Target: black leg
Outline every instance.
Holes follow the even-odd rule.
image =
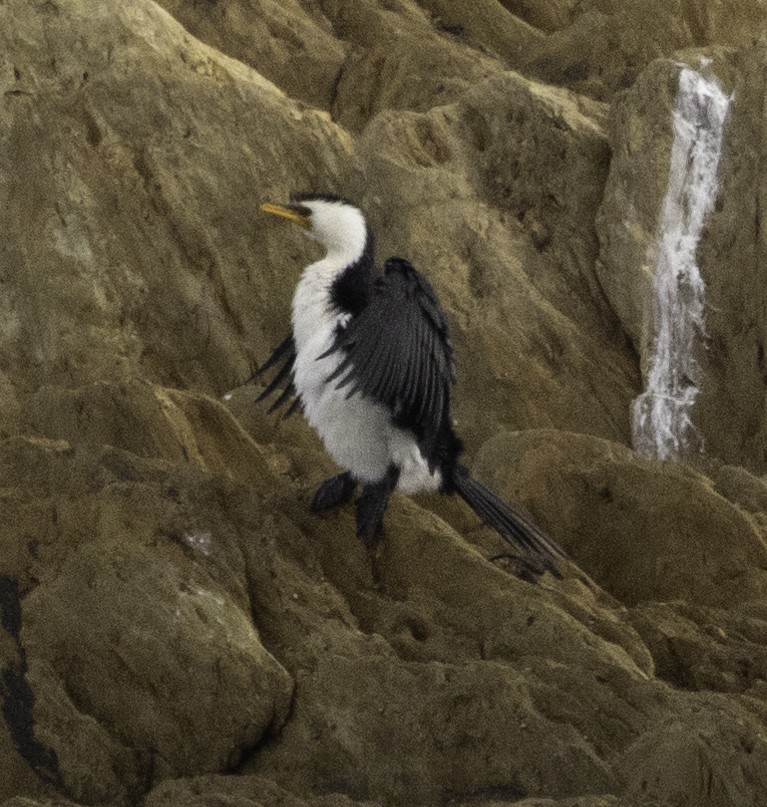
[[[362,540],[367,549],[373,549],[381,539],[383,518],[392,492],[396,486],[399,476],[399,469],[391,466],[384,479],[379,482],[365,485],[362,493],[357,502],[357,534]]]
[[[349,471],[332,477],[324,481],[316,491],[311,506],[312,512],[321,512],[345,504],[350,501],[357,485]]]

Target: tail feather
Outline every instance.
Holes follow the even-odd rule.
[[[507,543],[539,556],[549,570],[557,572],[556,560],[560,558],[567,558],[566,552],[552,539],[509,504],[501,500],[497,495],[473,478],[465,466],[457,465],[452,480],[454,490],[474,511],[485,524],[496,530]]]

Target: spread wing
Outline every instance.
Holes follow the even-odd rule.
[[[340,330],[332,347],[323,357],[339,351],[344,357],[327,381],[336,381],[339,389],[348,387],[347,398],[357,393],[381,403],[392,411],[394,425],[412,430],[432,471],[436,463],[440,435],[449,424],[450,391],[454,380],[453,351],[446,317],[429,282],[405,260],[393,258],[386,262],[383,275],[377,278],[368,304]]]
[[[269,408],[269,412],[273,412],[290,402],[288,409],[284,413],[284,417],[288,417],[296,411],[301,405],[300,399],[297,395],[293,381],[293,370],[296,357],[296,347],[292,333],[276,348],[266,362],[254,371],[248,381],[256,381],[264,372],[278,365],[277,372],[271,381],[261,393],[256,400],[260,402],[268,397],[282,386],[280,393]]]

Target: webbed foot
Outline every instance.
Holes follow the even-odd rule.
[[[356,482],[348,471],[325,480],[316,491],[311,506],[312,512],[322,512],[345,504],[351,500],[356,487]]]

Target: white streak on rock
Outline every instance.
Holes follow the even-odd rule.
[[[645,392],[635,400],[633,410],[633,444],[639,453],[665,460],[677,459],[689,449],[691,435],[698,434],[690,416],[699,392],[701,369],[695,355],[705,333],[705,287],[696,259],[697,249],[705,219],[714,204],[718,190],[717,173],[731,97],[724,94],[715,80],[707,78],[684,66],[679,75],[679,88],[674,111],[674,131],[668,187],[664,203],[658,248],[659,252],[654,275],[652,308],[654,335],[653,352],[649,360]]]

